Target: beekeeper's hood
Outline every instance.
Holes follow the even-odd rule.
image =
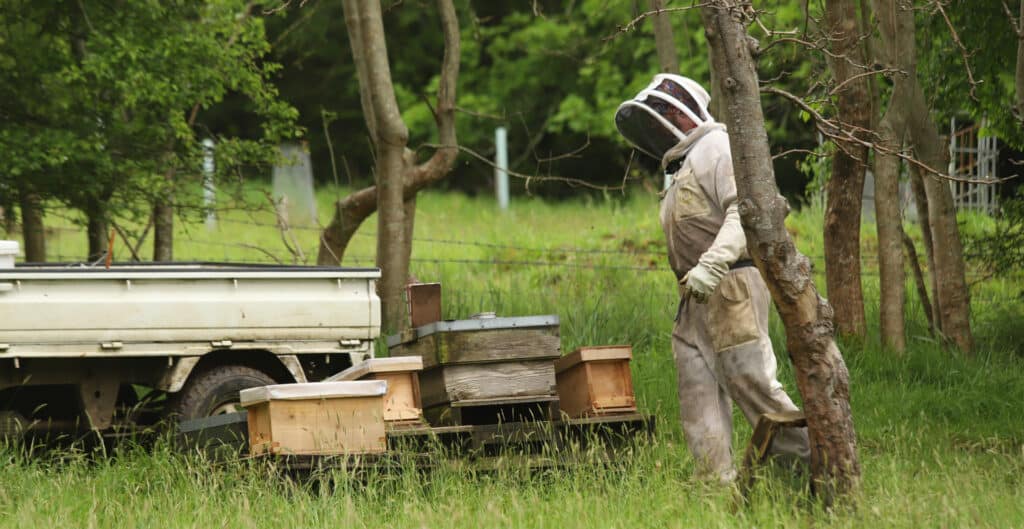
[[[649,85],[635,97],[622,103],[614,115],[617,129],[634,147],[661,162],[666,152],[687,138],[688,134],[700,125],[715,122],[707,109],[710,97],[706,90],[693,80],[679,75],[669,74],[657,74]]]

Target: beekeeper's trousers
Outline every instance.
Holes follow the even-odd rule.
[[[699,474],[730,483],[736,476],[732,453],[732,402],[736,403],[752,427],[763,413],[798,410],[776,378],[777,364],[768,333],[770,294],[757,269],[751,266],[729,271],[705,305],[688,298],[681,303],[673,334],[673,351],[678,373],[678,384],[682,425],[689,448],[698,465]],[[790,459],[809,460],[809,446],[806,428],[783,428],[777,436],[768,453]]]

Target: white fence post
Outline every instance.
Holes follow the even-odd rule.
[[[509,203],[509,188],[508,171],[507,144],[507,132],[505,127],[498,127],[495,132],[496,152],[495,159],[495,176],[496,196],[500,210],[507,210]]]
[[[208,230],[214,230],[217,224],[215,208],[216,200],[216,187],[214,179],[215,166],[214,155],[214,149],[215,145],[212,139],[207,138],[202,141],[203,163],[202,167],[203,173],[203,186],[204,206],[206,210],[205,224]]]

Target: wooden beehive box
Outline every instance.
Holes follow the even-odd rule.
[[[375,381],[346,381],[275,385],[247,389],[240,392],[241,403],[248,411],[249,453],[254,456],[266,454],[299,455],[327,455],[380,453],[386,450],[385,426],[383,411],[383,400],[387,390],[387,382]]]
[[[420,374],[420,386],[423,408],[444,405],[463,405],[486,401],[491,404],[502,400],[519,401],[533,397],[555,397],[555,377],[553,361],[561,355],[558,316],[540,316],[472,319],[435,322],[387,339],[391,357],[418,356],[423,360],[424,369]]]
[[[327,381],[382,380],[387,382],[387,392],[384,398],[384,420],[390,424],[396,424],[410,422],[420,422],[423,416],[418,373],[423,369],[423,363],[420,357],[406,356],[404,357],[380,358],[368,359],[329,378]]]
[[[557,381],[557,388],[561,410],[572,418],[619,413],[630,413],[636,411],[635,399],[629,363],[632,357],[631,345],[583,347],[555,362]]]

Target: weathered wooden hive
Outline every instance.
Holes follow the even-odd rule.
[[[390,356],[417,356],[422,358],[424,369],[420,374],[420,390],[425,415],[433,424],[479,424],[520,420],[549,420],[558,416],[554,360],[560,357],[559,318],[554,315],[521,317],[495,317],[434,322],[388,338]]]

